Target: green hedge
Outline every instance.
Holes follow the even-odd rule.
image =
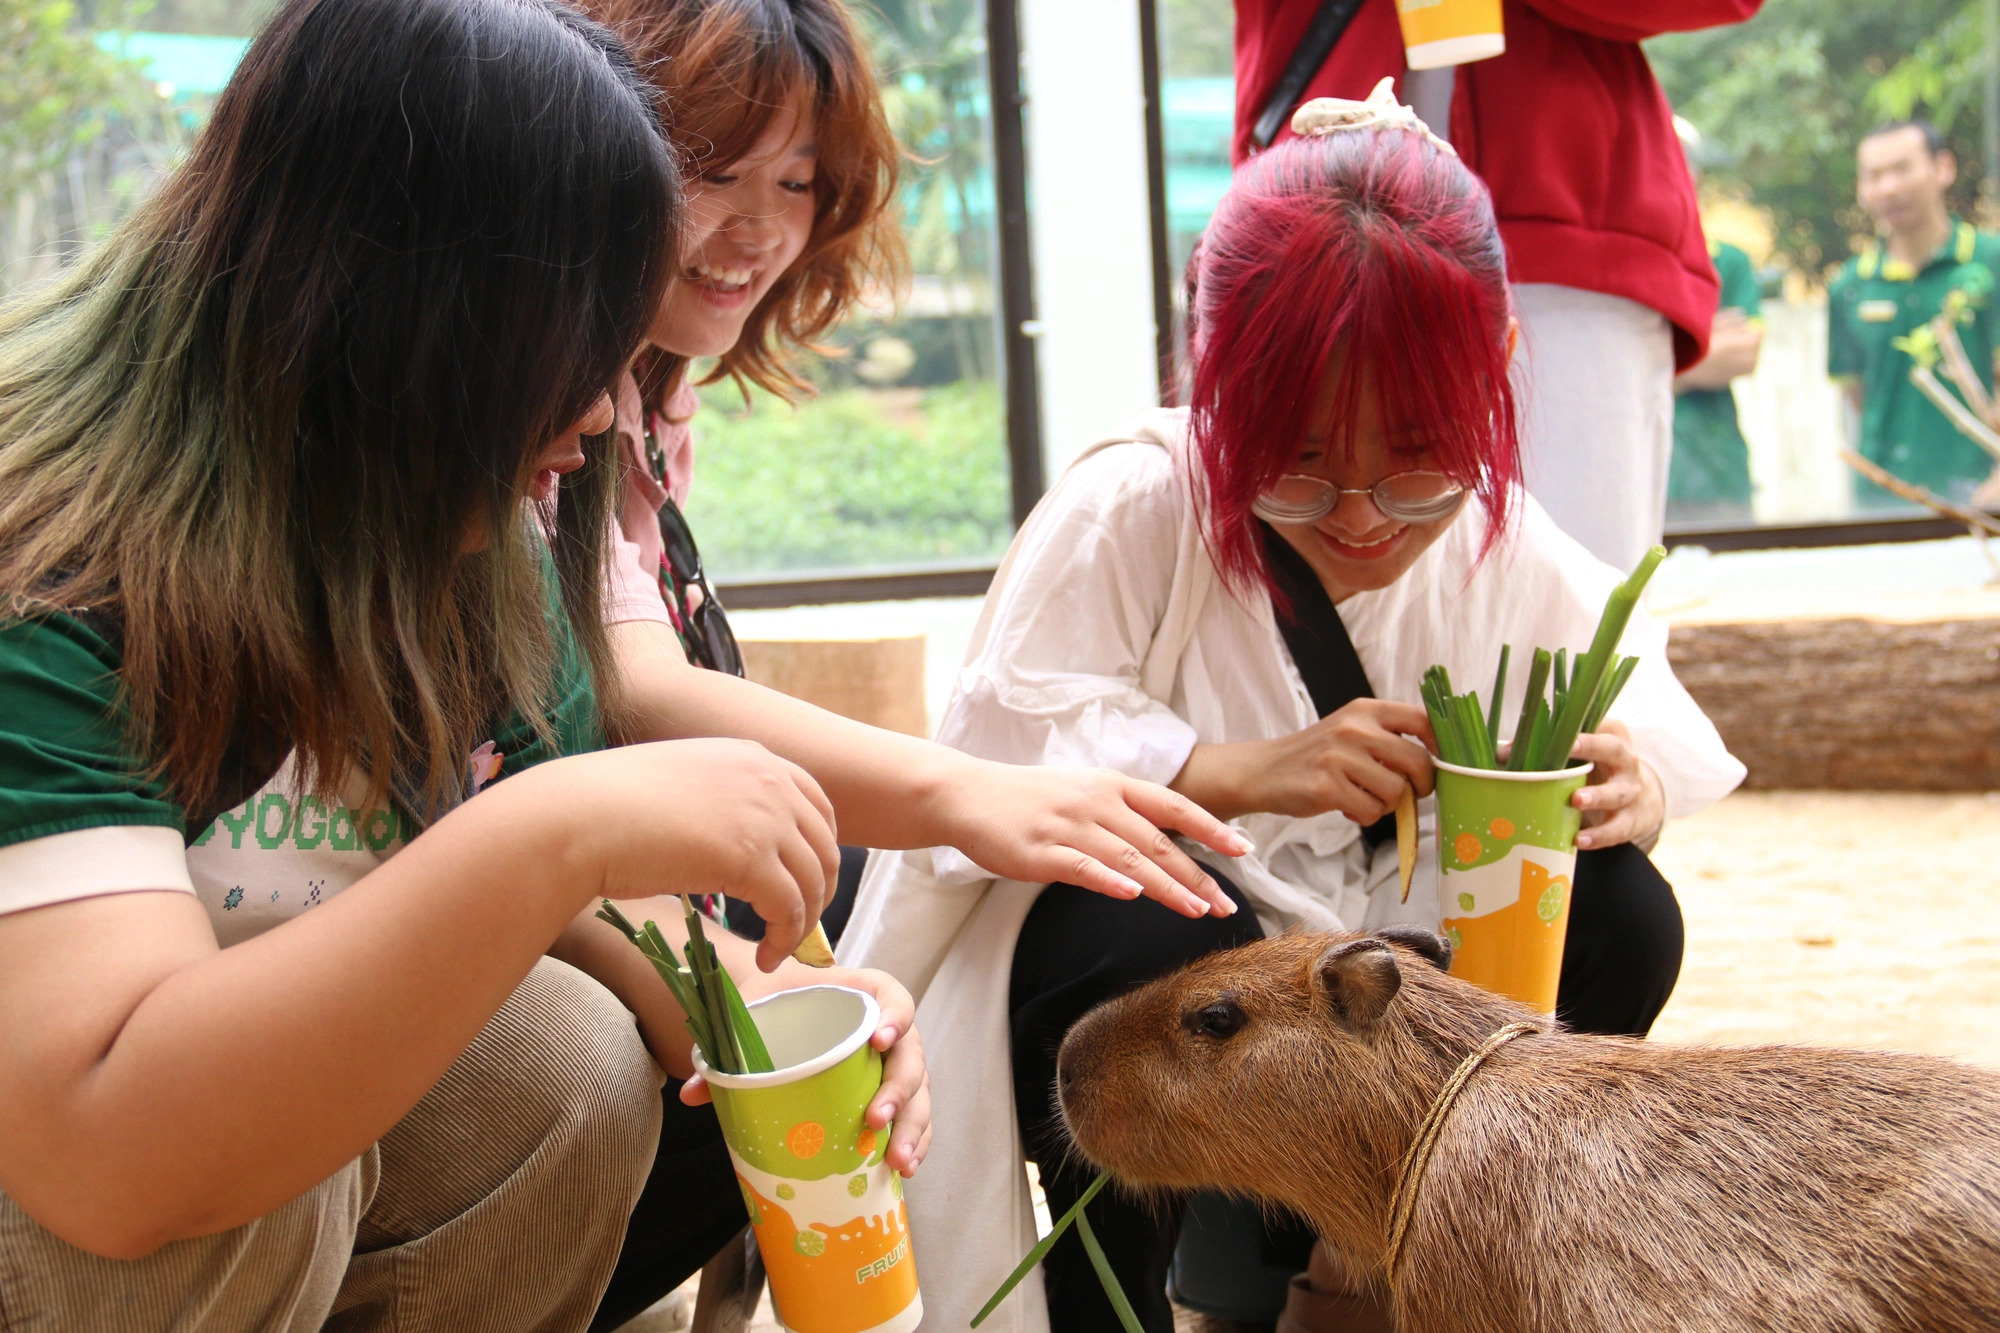
[[[703,391],[703,406],[694,421],[697,467],[688,515],[712,578],[727,580],[763,574],[996,559],[1012,534],[1002,411],[996,384],[983,382],[948,385],[913,395],[852,389],[833,391],[794,407],[760,393],[746,412],[739,394],[727,383]]]

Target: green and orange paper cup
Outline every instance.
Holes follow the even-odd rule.
[[[696,1051],[693,1062],[708,1083],[768,1273],[776,1315],[789,1333],[907,1333],[921,1321],[922,1308],[899,1175],[885,1164],[890,1130],[866,1127],[862,1115],[882,1081],[882,1057],[869,1042],[881,1019],[874,997],[846,987],[816,986],[778,993],[748,1006],[777,1068],[770,1073],[730,1074],[711,1070]]]
[[[1555,772],[1517,772],[1471,768],[1436,760],[1436,800],[1443,932],[1453,947],[1450,974],[1525,1003],[1545,1014],[1554,1013],[1576,860],[1575,843],[1581,816],[1569,799],[1586,781],[1592,765],[1583,764]]]

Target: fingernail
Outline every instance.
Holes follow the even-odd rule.
[[[1238,831],[1234,839],[1234,848],[1239,855],[1252,853],[1256,848],[1255,843],[1246,835]]]
[[[1137,897],[1142,895],[1144,891],[1143,886],[1128,877],[1118,876],[1120,887],[1129,897]]]
[[[879,1029],[876,1035],[876,1040],[886,1046],[893,1045],[897,1037],[897,1030],[891,1025],[886,1025]]]
[[[898,1107],[896,1103],[891,1101],[883,1104],[880,1109],[883,1114],[885,1124],[894,1120]]]

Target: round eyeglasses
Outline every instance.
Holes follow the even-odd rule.
[[[1252,504],[1252,513],[1269,523],[1298,524],[1315,522],[1331,512],[1344,494],[1368,494],[1378,511],[1391,520],[1408,523],[1423,523],[1441,520],[1454,514],[1464,499],[1465,487],[1453,477],[1430,471],[1410,471],[1391,475],[1364,489],[1342,488],[1323,478],[1300,474],[1286,474]]]

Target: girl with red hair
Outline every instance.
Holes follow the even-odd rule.
[[[1321,101],[1300,109],[1300,134],[1241,167],[1190,266],[1191,407],[1150,411],[1127,435],[1087,449],[1025,523],[993,586],[939,739],[990,759],[1098,764],[1168,784],[1247,833],[1257,850],[1215,872],[1243,913],[1191,922],[1142,905],[1112,915],[1069,885],[995,885],[950,851],[884,858],[870,870],[848,930],[850,957],[893,972],[917,993],[936,1078],[937,1147],[908,1196],[918,1252],[954,1254],[962,1281],[949,1292],[927,1285],[926,1307],[944,1328],[976,1308],[1035,1236],[1018,1159],[1037,1161],[1051,1211],[1062,1213],[1089,1183],[1090,1171],[1067,1158],[1053,1103],[1055,1053],[1070,1024],[1097,1003],[1198,956],[1272,931],[1439,924],[1430,800],[1416,889],[1400,902],[1391,810],[1405,783],[1429,796],[1432,741],[1417,689],[1425,667],[1442,662],[1462,681],[1490,678],[1502,644],[1583,647],[1620,572],[1597,562],[1524,495],[1510,362],[1516,337],[1501,242],[1485,187],[1384,88],[1366,103]],[[1679,908],[1645,851],[1666,816],[1688,814],[1729,792],[1744,773],[1667,667],[1664,628],[1639,612],[1623,646],[1642,660],[1611,721],[1574,750],[1596,770],[1576,801],[1585,815],[1558,1014],[1579,1030],[1643,1035],[1670,994],[1682,955]],[[1172,1327],[1164,1285],[1180,1218],[1106,1193],[1090,1205],[1096,1231],[1149,1330]],[[1105,1328],[1114,1317],[1081,1251],[1061,1244],[995,1318],[1011,1330]],[[1313,1291],[1299,1291],[1293,1315],[1314,1328]]]

